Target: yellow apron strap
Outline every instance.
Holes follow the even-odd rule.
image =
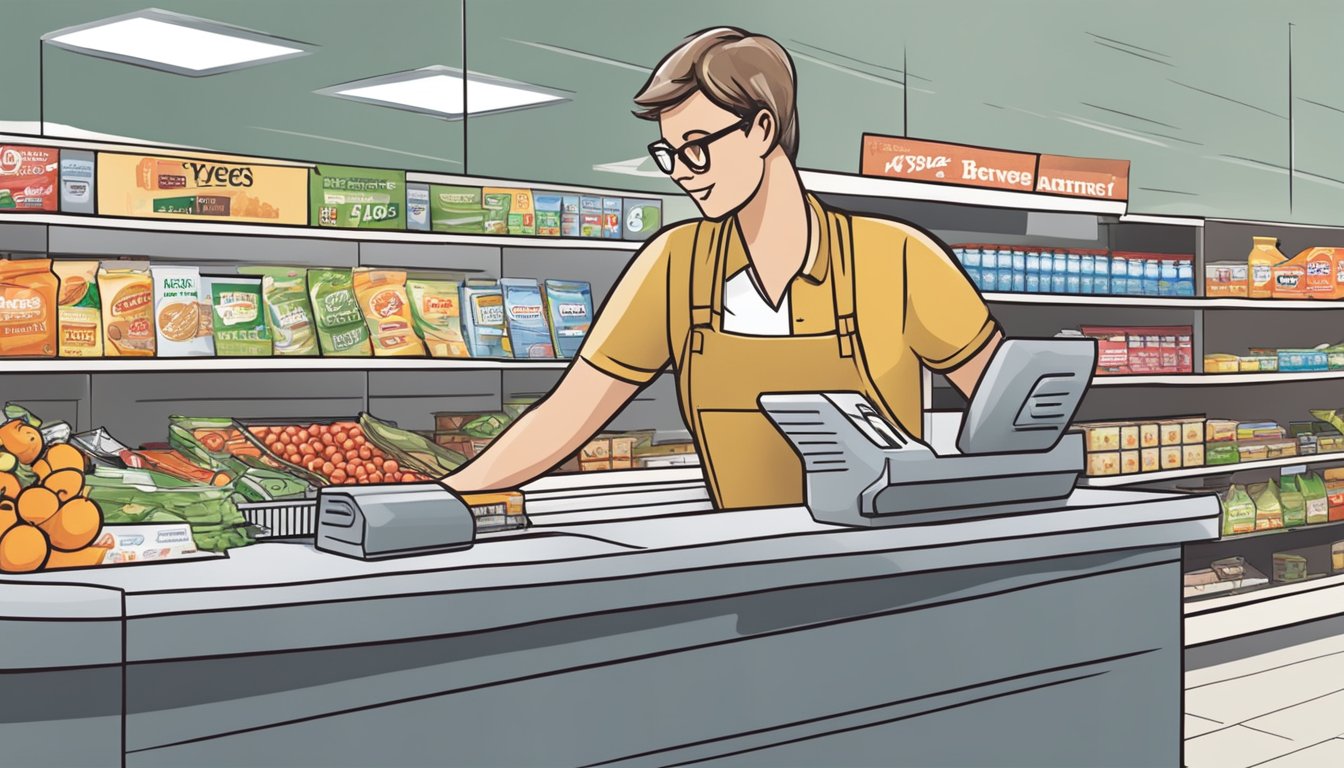
[[[714,303],[717,293],[715,283],[726,226],[718,222],[701,221],[697,225],[690,270],[691,296],[690,353],[700,353],[703,347],[702,328],[714,327]]]
[[[832,288],[835,305],[838,340],[842,357],[851,358],[855,357],[855,341],[857,333],[857,325],[854,303],[852,233],[848,216],[827,210],[826,217],[831,247]]]

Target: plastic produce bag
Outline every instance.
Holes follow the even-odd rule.
[[[205,551],[220,551],[253,543],[255,534],[237,508],[235,501],[236,496],[232,486],[206,486],[192,483],[151,470],[99,467],[86,480],[90,498],[101,506],[106,523],[186,522],[190,525],[198,548]]]
[[[396,458],[400,465],[433,478],[439,478],[455,470],[466,462],[466,456],[440,446],[418,434],[398,428],[391,424],[377,419],[366,413],[361,413],[359,422],[366,438],[383,451]]]

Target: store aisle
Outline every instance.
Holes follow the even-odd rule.
[[[1188,672],[1186,676],[1185,731],[1185,763],[1188,768],[1313,768],[1344,765],[1344,636],[1335,636]]]

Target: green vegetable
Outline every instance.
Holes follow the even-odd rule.
[[[9,401],[4,407],[4,412],[5,420],[21,419],[34,428],[40,429],[42,425],[42,421],[21,405]]]
[[[100,505],[107,523],[186,522],[191,525],[197,548],[206,551],[215,551],[253,543],[253,536],[236,505],[237,494],[231,486],[204,486],[150,470],[97,467],[94,475],[85,478],[90,498]]]
[[[469,436],[479,438],[494,438],[501,434],[512,420],[507,414],[502,413],[496,414],[487,414],[472,420],[461,427],[461,432]]]
[[[360,425],[367,439],[383,451],[394,457],[400,465],[433,478],[439,478],[455,470],[466,462],[466,457],[457,452],[446,449],[415,433],[400,429],[386,422],[381,421],[363,412],[360,416]]]

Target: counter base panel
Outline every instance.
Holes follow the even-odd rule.
[[[1076,556],[809,586],[560,620],[466,635],[350,648],[127,665],[127,766],[344,766],[668,764],[700,759],[731,765],[840,765],[905,763],[935,765],[1176,765],[1180,755],[1180,549],[1174,546]]]

